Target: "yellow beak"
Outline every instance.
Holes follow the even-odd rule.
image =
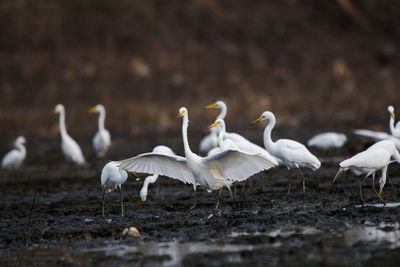
[[[380,190],[378,195],[380,196],[378,197],[381,197],[382,191],[382,187],[380,187]]]
[[[137,177],[137,174],[133,171],[131,171],[132,174]]]
[[[389,112],[392,117],[394,116],[394,112]]]
[[[264,117],[265,116],[260,116],[259,118],[252,122],[252,124],[255,124],[262,120]]]
[[[182,111],[177,115],[177,119],[179,117],[182,117],[184,113],[184,111]]]
[[[209,105],[204,108],[206,109],[211,109],[217,107],[217,104],[214,103],[214,104]]]
[[[56,109],[53,109],[53,113],[58,114],[60,112]]]
[[[220,124],[220,122],[216,122],[214,123],[207,128],[212,128]]]
[[[143,196],[141,199],[142,202],[145,202],[146,200],[146,196]]]
[[[93,107],[89,109],[89,113],[93,113],[97,112],[97,109],[94,107]]]

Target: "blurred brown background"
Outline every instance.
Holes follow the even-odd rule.
[[[325,1],[315,0],[279,0],[274,1],[204,0],[169,1],[123,0],[115,1],[95,0],[0,0],[0,131],[12,134],[25,133],[44,135],[58,132],[58,118],[51,111],[59,101],[67,107],[67,126],[72,132],[89,131],[97,127],[97,117],[86,112],[89,107],[98,103],[104,104],[107,110],[106,126],[112,131],[130,131],[135,127],[178,127],[181,122],[175,118],[179,106],[187,106],[194,126],[205,127],[215,118],[216,112],[205,111],[203,107],[219,99],[225,100],[228,105],[228,123],[234,126],[246,125],[264,110],[269,109],[278,114],[278,123],[299,126],[302,117],[313,121],[347,120],[360,122],[389,119],[386,108],[390,103],[400,110],[399,70],[400,12],[400,0]]]

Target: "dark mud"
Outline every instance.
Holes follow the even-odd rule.
[[[399,201],[400,169],[395,163],[388,170],[394,184],[394,189],[387,183],[382,196],[388,205],[382,207],[371,188],[370,179],[364,187],[364,196],[369,206],[359,207],[358,183],[360,179],[349,173],[331,188],[331,181],[337,170],[337,162],[363,146],[359,139],[352,140],[345,149],[325,153],[314,151],[323,161],[322,168],[315,173],[305,170],[307,191],[302,193],[300,176],[296,172],[291,195],[287,195],[287,171],[283,168],[277,168],[254,176],[245,184],[238,184],[235,202],[230,199],[226,189],[222,195],[223,201],[218,212],[214,214],[215,197],[203,190],[198,190],[198,207],[185,217],[185,212],[192,204],[192,187],[163,177],[154,185],[150,185],[148,200],[145,204],[140,201],[139,192],[142,182],[131,176],[123,187],[125,203],[125,217],[120,217],[119,194],[115,192],[106,195],[106,217],[101,217],[101,191],[99,183],[99,173],[104,162],[94,161],[93,157],[87,156],[92,161],[88,167],[71,171],[64,163],[58,148],[58,140],[34,139],[31,143],[30,153],[23,170],[11,175],[2,173],[0,192],[0,266],[27,265],[67,266],[71,265],[108,266],[132,265],[149,266],[165,265],[206,266],[226,265],[317,266],[375,266],[379,265],[396,266],[400,258],[400,231],[399,227],[400,207],[395,204]],[[150,149],[157,144],[170,144],[178,153],[182,150],[178,132],[147,137],[141,136],[134,141],[126,139],[116,139],[109,157],[113,159],[124,158]],[[136,227],[142,235],[138,238],[122,235],[123,230],[131,226]],[[80,141],[90,144],[88,136]],[[31,205],[36,191],[37,195],[32,209]],[[83,148],[90,152],[90,146]]]

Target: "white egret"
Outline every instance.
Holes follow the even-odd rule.
[[[275,117],[273,113],[269,111],[265,111],[260,117],[253,122],[254,125],[260,121],[269,120],[269,124],[265,127],[264,134],[264,145],[268,152],[281,160],[283,164],[287,167],[288,171],[289,181],[289,186],[288,193],[290,193],[291,185],[291,179],[290,168],[297,168],[302,176],[303,192],[305,192],[305,178],[300,169],[300,167],[306,167],[312,169],[313,171],[318,170],[321,164],[317,157],[312,154],[304,145],[296,141],[287,139],[280,139],[275,142],[272,141],[271,137],[271,133],[276,123]]]
[[[167,176],[192,185],[195,192],[198,184],[209,191],[217,190],[223,187],[227,187],[231,194],[230,186],[232,182],[245,180],[252,175],[261,171],[271,168],[274,164],[262,157],[255,155],[251,155],[232,150],[228,150],[217,154],[213,156],[204,158],[197,155],[191,151],[187,136],[187,130],[189,121],[187,108],[183,107],[179,109],[178,117],[183,117],[182,129],[182,133],[185,155],[184,157],[154,153],[146,153],[124,160],[120,161],[120,168],[130,171],[149,173]],[[217,200],[216,210],[220,201],[216,194]],[[194,204],[188,211],[192,210],[196,205],[196,200]]]
[[[25,138],[22,136],[18,136],[20,137],[17,137],[14,143],[14,149],[10,150],[3,158],[1,164],[2,168],[5,169],[12,171],[10,170],[15,170],[19,168],[23,162],[26,156],[26,150],[25,146],[26,142]]]
[[[143,184],[143,185],[140,191],[140,195],[142,202],[145,202],[147,198],[148,190],[148,185],[156,182],[158,178],[158,175],[156,174],[152,174],[154,175],[147,176],[144,181]],[[171,155],[175,155],[175,154],[169,147],[161,145],[154,147],[154,149],[152,151],[153,153]]]
[[[90,108],[89,112],[92,113],[99,113],[98,122],[98,130],[93,139],[93,146],[97,157],[104,157],[111,144],[111,137],[109,132],[105,127],[104,125],[106,113],[104,106],[100,104],[99,104],[91,108]]]
[[[347,170],[350,169],[357,175],[366,174],[365,178],[360,184],[360,197],[363,204],[364,202],[362,192],[362,185],[368,176],[372,175],[373,183],[374,184],[375,173],[380,170],[382,175],[379,181],[380,186],[380,190],[379,195],[376,191],[374,185],[373,187],[374,191],[382,202],[384,203],[381,197],[382,190],[386,182],[387,169],[389,164],[392,162],[390,160],[392,156],[400,164],[400,155],[396,148],[394,142],[390,140],[385,140],[377,143],[372,146],[366,150],[357,154],[349,159],[342,161],[339,165],[340,167],[332,182],[333,185],[337,178]]]
[[[60,114],[59,119],[60,130],[61,140],[61,145],[62,151],[65,157],[68,162],[73,163],[77,165],[83,165],[85,164],[85,160],[83,156],[82,152],[78,144],[67,132],[65,124],[65,110],[63,105],[61,104],[57,104],[54,110],[54,113],[59,114]]]
[[[393,106],[388,106],[388,110],[390,114],[389,127],[390,125],[391,134],[386,133],[386,132],[377,131],[373,131],[364,129],[358,129],[353,131],[354,134],[361,136],[373,138],[375,140],[385,140],[387,139],[392,141],[395,143],[397,150],[400,150],[400,121],[394,126],[395,119],[394,116],[394,110]]]
[[[395,127],[395,120],[394,107],[389,105],[388,110],[390,114],[390,119],[389,124],[391,133],[394,137],[399,138],[400,138],[400,121],[398,122],[397,123]]]
[[[331,132],[327,132],[325,133],[317,134],[308,140],[307,145],[310,147],[316,147],[323,150],[327,150],[331,148],[338,148],[342,147],[347,140],[347,136],[341,133]]]
[[[236,143],[229,139],[224,139],[226,131],[224,119],[217,119],[214,124],[210,125],[209,128],[211,129],[215,127],[216,127],[217,131],[218,143],[218,147],[216,147],[212,149],[208,152],[207,156],[211,156],[227,150],[240,150],[239,146]]]
[[[200,152],[207,152],[212,149],[218,146],[218,138],[217,131],[214,127],[210,129],[210,134],[204,137],[200,142],[199,148]],[[227,111],[227,107],[225,103],[222,101],[218,101],[213,104],[209,105],[205,107],[207,109],[218,108],[221,110],[219,115],[218,115],[216,119],[224,119],[226,115]]]
[[[105,193],[111,192],[117,188],[119,189],[120,194],[121,216],[124,216],[123,199],[122,191],[121,186],[126,181],[128,177],[128,173],[126,171],[122,170],[118,167],[118,163],[114,161],[109,161],[103,168],[101,174],[101,185],[103,189],[102,200],[102,216],[104,217],[105,195]]]

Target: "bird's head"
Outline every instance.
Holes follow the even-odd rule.
[[[275,117],[273,113],[269,111],[266,111],[262,113],[260,117],[253,121],[252,124],[255,124],[261,121],[266,120],[270,120],[268,121],[275,120]]]
[[[394,107],[392,106],[388,106],[388,112],[389,112],[391,117],[394,117]]]
[[[26,144],[26,140],[23,136],[19,136],[15,141],[15,146],[21,145],[25,145]]]
[[[227,105],[222,101],[220,100],[212,104],[205,107],[205,109],[209,109],[218,108],[222,109],[222,108]]]
[[[209,126],[208,128],[215,128],[213,127],[224,128],[225,126],[225,124],[223,119],[217,119],[214,123]]]
[[[95,105],[97,106],[92,107],[89,109],[89,113],[98,113],[102,111],[105,111],[105,109],[103,105],[99,104]]]
[[[54,109],[53,112],[56,114],[58,114],[64,111],[64,106],[61,104],[57,104]]]
[[[186,114],[187,116],[187,109],[185,107],[181,107],[179,110],[179,112],[177,116],[177,118],[184,116]]]

